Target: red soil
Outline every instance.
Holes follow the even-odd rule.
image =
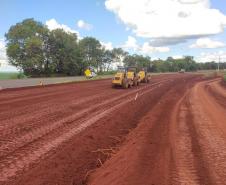
[[[129,134],[125,143],[117,153],[100,168],[93,173],[89,179],[89,185],[127,185],[160,184],[224,184],[226,179],[226,113],[225,102],[220,104],[218,99],[222,94],[226,95],[226,91],[220,88],[218,79],[209,81],[199,82],[195,79],[186,78],[178,80],[176,84],[168,90],[166,94],[159,99],[159,103],[152,108],[140,121],[137,127]],[[207,88],[207,85],[211,87],[215,94],[210,93]],[[187,83],[181,83],[184,79]]]
[[[0,184],[12,184],[41,185],[52,184],[66,185],[71,184],[80,185],[88,183],[93,185],[150,184],[207,184],[216,182],[220,183],[226,181],[225,170],[225,135],[226,127],[224,123],[226,119],[225,109],[224,96],[225,91],[220,86],[218,80],[201,81],[201,77],[187,74],[175,74],[158,76],[153,78],[150,84],[143,84],[138,87],[130,89],[111,89],[110,80],[106,80],[31,88],[0,91]]]

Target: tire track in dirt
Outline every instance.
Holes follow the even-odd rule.
[[[25,153],[20,153],[20,151],[19,150],[17,157],[16,154],[17,152],[14,153],[15,156],[8,156],[7,155],[8,159],[2,161],[1,163],[3,171],[1,174],[2,178],[0,179],[3,181],[7,180],[9,177],[14,176],[17,172],[18,171],[23,169],[29,166],[30,163],[37,160],[52,149],[56,147],[61,143],[66,141],[76,134],[80,131],[84,129],[88,126],[94,123],[98,120],[105,116],[110,112],[121,106],[126,103],[133,100],[135,98],[133,97],[125,101],[104,111],[105,110],[102,110],[95,115],[91,115],[92,119],[86,118],[89,120],[83,120],[81,124],[78,127],[77,125],[73,128],[69,128],[71,129],[67,130],[69,132],[63,132],[60,136],[53,140],[54,139],[52,139],[42,147],[35,150],[33,150],[32,154],[30,151],[32,150],[28,150],[29,152],[27,155],[22,155]],[[148,89],[148,86],[141,89],[139,90],[142,91],[140,95],[142,96],[144,94],[148,92],[152,89]],[[159,82],[161,83],[156,83],[157,87],[156,88],[163,82]],[[147,89],[145,92],[144,89]],[[135,92],[131,92],[131,94],[133,93]]]
[[[173,148],[172,150],[173,154],[173,160],[175,164],[175,169],[171,169],[171,183],[176,185],[177,184],[212,184],[212,181],[210,177],[209,171],[205,165],[205,161],[203,158],[202,152],[200,148],[200,144],[198,139],[199,135],[196,128],[191,108],[192,103],[189,98],[190,98],[191,91],[188,91],[182,99],[178,103],[175,109],[172,122],[171,135],[171,141]]]
[[[73,92],[78,86],[85,91],[84,92],[84,93],[87,92],[98,85],[98,87],[101,87],[97,90],[105,89],[104,88],[109,82],[109,80],[98,80],[100,81],[96,81],[95,84],[89,84],[89,86],[86,86],[87,83],[89,83],[88,81],[84,82],[71,83],[67,84],[51,85],[44,86],[38,87],[33,87],[10,89],[6,89],[2,91],[0,95],[0,99],[1,103],[10,103],[23,100],[26,100],[26,98],[33,98],[34,100],[34,97],[42,95],[46,95],[48,96],[52,94],[52,95],[58,93],[58,94],[62,94],[70,92]],[[16,93],[15,91],[16,89]]]
[[[43,92],[37,95],[33,96],[27,96],[23,98],[17,97],[19,98],[13,98],[9,100],[8,101],[8,98],[6,102],[2,101],[0,101],[0,105],[1,105],[0,109],[1,113],[10,108],[13,108],[14,105],[18,106],[16,107],[17,109],[24,106],[24,105],[31,104],[29,105],[44,103],[45,105],[46,100],[51,101],[49,100],[56,101],[55,97],[57,96],[59,97],[63,97],[66,95],[72,95],[73,93],[74,88],[72,87],[73,88],[62,89],[58,90],[61,92],[56,91],[54,92]],[[90,94],[89,89],[85,88],[83,88],[84,93],[81,95],[79,95],[79,98],[85,97],[85,96]],[[101,93],[102,90],[104,90],[104,88],[102,89],[103,88],[99,89],[98,87],[97,91]],[[107,85],[102,85],[99,87],[103,86],[103,87]],[[76,92],[74,96],[76,97]],[[42,88],[41,86],[40,88]]]
[[[221,83],[221,79],[216,79],[216,80],[209,82],[205,85],[205,89],[210,95],[211,96],[215,98],[218,103],[219,104],[224,108],[226,109],[226,92],[224,88],[222,87],[220,83]]]
[[[65,113],[70,114],[73,110],[78,108],[81,109],[93,104],[89,103],[91,100],[99,102],[100,96],[104,98],[109,98],[109,96],[112,96],[112,92],[105,92],[81,99],[77,100],[71,96],[55,103],[51,100],[52,101],[46,101],[45,104],[41,103],[37,105],[33,106],[26,106],[23,110],[19,109],[16,115],[12,112],[5,114],[5,117],[8,117],[8,119],[0,120],[4,123],[0,125],[0,131],[2,132],[2,136],[4,136],[8,134],[15,134],[16,132],[20,132],[20,129],[23,129],[23,124],[27,128],[30,122],[30,127],[34,127],[35,125],[42,126],[39,124],[43,124],[48,121],[47,120],[51,121],[51,117],[59,119],[58,116],[65,114]],[[43,111],[41,112],[36,110],[39,109]],[[68,100],[72,100],[69,103]],[[31,113],[32,111],[32,115],[31,117]]]
[[[186,91],[189,90],[199,77],[180,75],[174,83],[170,83],[169,87],[164,91],[158,92],[163,96],[160,96],[157,104],[151,108],[149,113],[141,120],[137,128],[130,133],[126,141],[118,153],[115,155],[93,174],[89,180],[88,184],[93,185],[121,185],[154,184],[175,184],[170,182],[171,172],[174,168],[175,164],[172,164],[172,151],[170,139],[172,133],[170,132],[171,124],[171,117],[174,112],[174,108],[176,104]],[[184,184],[178,182],[197,182],[196,180],[192,181],[193,180],[187,181],[185,178],[184,181],[176,181],[180,184]],[[180,116],[184,118],[186,116],[183,111],[182,111]]]
[[[198,138],[205,162],[211,176],[213,183],[211,184],[224,184],[226,180],[226,127],[225,123],[226,117],[226,111],[217,103],[215,98],[209,95],[205,88],[206,84],[208,84],[208,81],[197,84],[194,88],[192,92],[191,98],[192,106],[192,113],[194,116],[194,120],[196,124],[196,129],[199,134]]]
[[[226,180],[226,112],[225,108],[217,99],[220,93],[218,88],[214,88],[219,79],[201,81],[200,79],[192,82],[187,79],[182,87],[181,82],[177,81],[177,85],[172,90],[168,90],[166,95],[162,97],[159,101],[164,103],[155,106],[145,117],[134,131],[128,135],[127,140],[117,154],[115,155],[93,174],[92,174],[88,184],[93,185],[117,185],[158,184],[180,185],[183,184],[217,185],[225,184]],[[215,91],[213,95],[210,91],[210,88]],[[226,92],[221,90],[221,96]]]
[[[36,100],[27,101],[27,100],[23,103],[25,103],[25,106],[21,106],[17,104],[12,104],[9,108],[2,106],[0,106],[4,109],[0,112],[0,120],[5,122],[8,120],[7,119],[11,121],[13,120],[15,116],[20,116],[24,118],[25,117],[31,113],[37,112],[37,109],[45,109],[51,107],[55,107],[54,104],[57,103],[56,105],[60,105],[61,103],[65,104],[67,101],[67,103],[71,103],[71,99],[73,101],[72,99],[80,99],[84,96],[86,98],[90,95],[90,91],[87,91],[87,88],[83,88],[80,90],[84,91],[83,94],[78,96],[79,95],[75,92],[73,95],[73,90],[72,90],[68,92],[67,89],[63,91],[66,91],[60,96],[58,96],[58,100],[56,102],[55,94],[50,98],[46,99],[42,99],[42,101],[41,102]],[[100,97],[108,92],[102,92],[103,90],[106,91],[106,88],[100,89],[99,88],[99,84],[97,90],[92,90],[92,92],[96,94],[97,98],[99,93]],[[109,85],[109,81],[107,81],[107,85]],[[35,91],[37,89],[32,89],[32,91]],[[111,90],[109,89],[107,90],[111,93],[113,92],[108,90]],[[6,125],[9,125],[9,123],[6,123]],[[116,96],[117,92],[115,92],[115,94]],[[10,112],[7,110],[10,109]],[[61,88],[60,91],[62,91]],[[113,95],[114,97],[114,94],[112,94]]]
[[[13,132],[10,132],[13,129],[7,130],[3,130],[3,138],[4,142],[0,147],[0,156],[3,156],[14,151],[15,150],[23,146],[29,142],[30,143],[35,140],[47,134],[55,129],[56,129],[65,125],[65,123],[69,123],[77,121],[80,118],[87,115],[90,112],[95,112],[95,110],[100,110],[103,106],[105,110],[105,106],[112,104],[117,104],[117,102],[129,95],[136,93],[145,89],[153,86],[158,85],[169,80],[164,80],[166,81],[163,81],[146,86],[145,86],[134,91],[131,91],[121,95],[115,97],[115,98],[99,103],[95,104],[95,101],[91,101],[94,106],[89,105],[91,106],[89,107],[81,110],[74,114],[70,114],[62,119],[59,118],[59,120],[54,122],[54,123],[46,125],[42,125],[44,126],[38,124],[38,128],[31,125],[31,127],[29,130],[26,126],[26,130],[28,130],[29,131],[25,133],[23,132],[19,132],[19,130],[16,126],[16,130],[19,133],[15,132],[14,133],[14,138],[13,135],[12,135],[8,138],[4,136],[4,135],[7,131],[11,133],[12,134]]]

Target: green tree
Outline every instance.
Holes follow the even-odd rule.
[[[116,64],[120,64],[125,58],[125,57],[129,55],[127,51],[126,53],[122,48],[114,48],[112,51],[112,62]]]
[[[48,62],[47,54],[48,50],[47,51],[48,36],[49,30],[42,23],[38,22],[33,19],[26,19],[21,22],[15,25],[11,26],[8,32],[5,36],[7,41],[7,54],[10,64],[15,66],[23,70],[25,74],[32,75],[39,75],[46,72],[48,66],[46,66]]]
[[[57,29],[52,31],[51,30],[49,37],[49,47],[51,62],[52,69],[53,69],[55,73],[61,74],[72,75],[76,75],[81,74],[81,60],[79,56],[79,53],[77,41],[77,35],[74,33],[68,33],[66,32],[62,29]]]
[[[98,40],[92,37],[86,37],[79,41],[79,43],[80,53],[83,60],[83,65],[82,65],[84,69],[88,66],[90,66],[94,67],[97,71],[101,70],[102,63],[103,51],[101,44]]]
[[[141,55],[133,54],[135,55],[128,55],[124,58],[123,62],[125,66],[135,66],[139,69],[145,68],[149,69],[150,67],[151,61],[150,57],[145,57]]]
[[[104,50],[103,53],[103,60],[102,58],[103,63],[102,61],[104,71],[109,71],[111,64],[112,66],[113,60],[113,52],[110,50]]]

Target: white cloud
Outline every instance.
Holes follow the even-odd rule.
[[[79,32],[73,29],[66,25],[58,23],[55,19],[49,19],[51,20],[47,20],[46,23],[47,27],[51,30],[58,29],[62,29],[66,32],[72,33],[76,33],[78,38],[80,39],[81,38]]]
[[[220,57],[221,62],[225,62],[226,60],[226,51],[222,50],[215,52],[206,52],[208,53],[202,52],[199,56],[195,57],[196,61],[201,62],[201,63],[214,61],[217,62],[218,62]]]
[[[175,55],[171,57],[174,59],[183,59],[185,57],[181,55]]]
[[[150,42],[149,41],[150,45],[158,47],[163,46],[176,45],[174,44],[184,43],[188,41],[186,39],[178,38],[166,38],[168,39],[164,38],[160,38],[158,39],[152,39]]]
[[[4,49],[5,48],[5,44],[4,39],[0,39],[0,50]]]
[[[199,38],[201,39],[197,39],[196,41],[197,42],[189,46],[191,48],[209,48],[207,49],[216,48],[221,48],[226,46],[223,42],[211,40],[210,38]]]
[[[166,47],[154,47],[152,46],[147,42],[146,41],[140,49],[141,53],[146,54],[154,53],[158,52],[162,52],[160,53],[165,52],[169,52],[170,50],[170,48]]]
[[[131,50],[136,51],[139,47],[137,43],[137,41],[134,37],[130,36],[128,36],[128,39],[122,47],[122,48],[129,49],[133,49]]]
[[[0,60],[1,66],[8,64],[7,63],[6,49],[4,39],[0,39]]]
[[[82,29],[89,30],[90,30],[94,27],[92,25],[88,23],[83,20],[79,20],[77,23],[77,26]]]
[[[132,50],[138,52],[142,54],[146,54],[147,55],[152,53],[163,52],[169,52],[170,50],[170,48],[166,47],[155,47],[151,45],[149,44],[151,43],[146,42],[141,46],[138,44],[136,38],[132,37],[133,36],[128,36],[128,40],[126,41],[124,45],[122,45],[122,48],[129,50],[131,49]]]
[[[103,47],[108,50],[112,50],[113,48],[113,46],[111,42],[100,42]]]
[[[5,44],[6,44],[4,40],[5,39],[0,39],[0,71],[16,71],[18,70],[14,67],[8,64],[6,53],[6,48]]]
[[[142,37],[150,39],[159,39],[166,40],[174,38],[178,40],[175,44],[180,42],[180,39],[183,43],[187,39],[193,38],[197,38],[203,36],[214,35],[223,32],[226,25],[226,16],[219,11],[220,10],[210,8],[209,0],[132,0],[106,0],[105,5],[107,9],[115,13],[120,20],[136,34],[136,36]]]

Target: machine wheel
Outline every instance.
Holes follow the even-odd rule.
[[[124,89],[126,89],[130,86],[129,85],[127,80],[123,80],[123,85],[122,85]]]
[[[133,86],[137,86],[137,80],[134,80],[133,85]]]

